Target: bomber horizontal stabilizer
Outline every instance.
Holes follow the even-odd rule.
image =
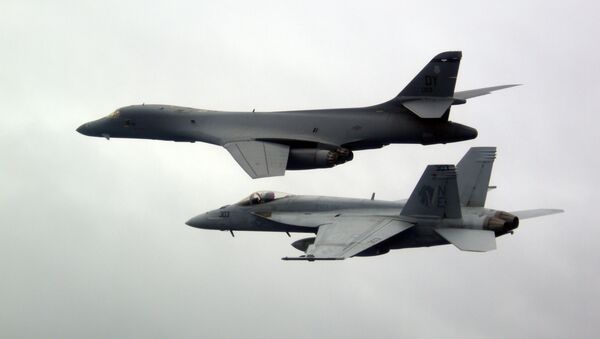
[[[452,105],[454,101],[452,98],[446,99],[422,98],[424,99],[418,99],[406,101],[403,102],[402,105],[421,118],[429,119],[442,117],[448,108]]]
[[[499,90],[513,87],[522,85],[520,84],[511,84],[507,85],[504,85],[489,87],[470,90],[463,91],[459,91],[454,93],[454,98],[458,100],[464,100],[469,99],[475,97],[491,94],[491,92]]]
[[[441,97],[425,96],[415,97],[399,96],[397,99],[407,108],[412,112],[421,118],[430,119],[441,118],[452,105],[464,104],[468,99],[489,94],[494,91],[517,86],[521,84],[513,84],[509,85],[504,85],[456,92],[450,97]]]

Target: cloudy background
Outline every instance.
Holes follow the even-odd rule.
[[[600,289],[598,203],[598,94],[598,5],[592,1],[415,2],[345,1],[202,2],[149,1],[0,1],[0,246],[0,338],[72,338],[313,337],[532,338],[597,337]],[[290,172],[284,177],[250,180],[224,149],[209,145],[137,140],[87,138],[74,132],[77,126],[128,104],[163,103],[219,110],[280,110],[361,106],[383,102],[396,95],[434,54],[456,49],[464,51],[457,90],[511,83],[525,84],[453,107],[451,120],[478,128],[480,137],[472,141],[441,146],[395,145],[379,150],[358,152],[353,162],[328,170]],[[378,200],[407,198],[427,163],[456,163],[470,146],[498,146],[499,153],[491,183],[500,187],[489,195],[487,206],[500,209],[565,208],[565,214],[524,221],[515,234],[498,239],[498,251],[482,254],[462,252],[451,246],[393,251],[385,256],[319,263],[282,262],[280,257],[300,254],[289,244],[303,235],[239,233],[233,238],[226,232],[196,230],[183,224],[189,217],[237,200],[255,190],[272,189],[299,194],[368,197],[375,190]]]

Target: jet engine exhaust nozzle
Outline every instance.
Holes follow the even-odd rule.
[[[501,211],[497,215],[497,217],[505,221],[505,227],[507,227],[508,231],[512,230],[517,228],[519,224],[519,218],[509,213]]]
[[[491,230],[497,233],[506,233],[511,231],[517,228],[519,224],[519,218],[511,214],[506,212],[500,211],[493,216],[487,219],[484,225],[485,229]]]

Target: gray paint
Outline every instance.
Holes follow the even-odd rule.
[[[148,139],[195,142],[199,141],[226,147],[249,175],[254,178],[283,175],[285,170],[268,171],[271,160],[279,166],[281,156],[279,152],[274,155],[263,151],[260,144],[245,152],[235,143],[262,142],[274,143],[271,149],[277,149],[279,145],[288,146],[290,155],[287,160],[287,169],[306,169],[330,167],[352,160],[352,151],[377,148],[392,144],[425,144],[448,143],[474,139],[478,132],[473,128],[449,121],[450,106],[454,104],[465,104],[465,98],[488,94],[492,91],[513,86],[508,85],[463,92],[454,92],[462,52],[445,52],[436,55],[410,83],[393,99],[381,104],[359,108],[266,112],[224,112],[165,105],[136,105],[121,108],[106,117],[82,125],[76,130],[85,135],[98,137]],[[333,159],[326,163],[314,160],[317,155],[312,153],[327,149]],[[307,156],[297,156],[303,151]],[[256,152],[251,149],[262,149]]]
[[[600,168],[600,158],[593,155],[598,142],[597,65],[597,1],[420,2],[354,1],[332,2],[221,2],[73,1],[49,2],[2,0],[0,85],[3,108],[0,118],[0,269],[0,336],[10,338],[145,338],[158,337],[365,338],[540,338],[563,337],[593,338],[598,331],[600,262],[596,208],[600,203],[600,191],[590,184]],[[356,161],[327,170],[287,172],[286,176],[252,181],[221,147],[199,144],[84,138],[72,130],[84,122],[131,103],[158,102],[236,111],[271,111],[366,105],[391,99],[432,54],[447,49],[464,50],[457,90],[519,81],[523,86],[453,107],[451,120],[477,128],[480,136],[472,141],[434,146],[398,145],[356,154]],[[458,251],[452,245],[396,251],[383,256],[317,264],[290,264],[279,260],[281,255],[299,253],[288,244],[307,235],[249,232],[235,234],[194,229],[183,224],[191,215],[232,202],[245,193],[265,189],[368,199],[375,190],[377,199],[392,200],[410,193],[428,162],[454,163],[472,145],[497,145],[500,152],[491,183],[499,188],[488,193],[486,205],[512,210],[561,205],[569,213],[524,221],[514,236],[497,238],[499,250],[480,255]]]
[[[164,105],[137,105],[120,108],[118,116],[113,118],[108,117],[84,124],[78,128],[79,132],[86,135],[100,137],[149,139],[192,142],[200,141],[222,146],[231,142],[249,140],[261,140],[276,141],[287,144],[306,143],[314,148],[319,143],[328,148],[338,146],[361,149],[358,145],[371,145],[367,147],[379,147],[392,143],[422,143],[425,134],[433,136],[440,135],[439,142],[450,142],[473,138],[478,134],[473,130],[462,126],[451,122],[419,119],[402,107],[398,108],[398,112],[384,110],[376,106],[361,108],[279,112],[220,112]],[[125,125],[128,120],[136,126]]]
[[[427,167],[409,198],[406,202],[395,202],[316,196],[282,196],[278,198],[275,192],[267,191],[254,193],[239,203],[225,206],[191,218],[185,224],[197,228],[218,230],[316,233],[316,240],[304,239],[299,246],[296,242],[292,245],[308,255],[285,260],[335,260],[358,256],[370,256],[388,253],[392,249],[433,246],[451,243],[466,251],[485,252],[496,248],[495,237],[511,233],[519,226],[519,215],[529,218],[559,213],[563,210],[550,209],[519,212],[515,215],[507,212],[484,208],[486,191],[488,187],[496,151],[495,147],[476,147],[470,149],[460,161],[460,172],[457,176],[455,165],[431,165]],[[458,181],[464,183],[459,193]],[[361,250],[351,251],[357,244]],[[471,199],[475,191],[478,199]]]

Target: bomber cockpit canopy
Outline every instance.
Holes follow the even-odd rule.
[[[120,112],[121,111],[117,110],[113,112],[108,115],[108,118],[114,119],[118,117],[119,117],[120,113]]]
[[[262,204],[281,199],[291,196],[291,194],[281,192],[271,191],[259,191],[253,193],[236,204],[243,206],[246,206]]]

